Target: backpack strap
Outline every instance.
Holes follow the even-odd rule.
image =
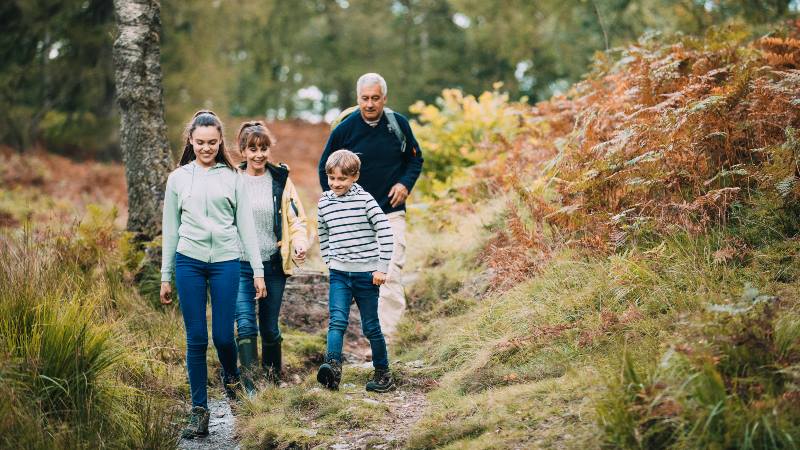
[[[400,128],[396,117],[394,111],[388,108],[385,108],[386,116],[389,123],[388,125],[389,129],[397,138],[401,145],[401,153],[404,153],[406,149],[406,138],[404,133]]]

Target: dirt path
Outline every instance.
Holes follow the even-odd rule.
[[[346,399],[352,401],[360,401],[376,405],[381,404],[387,408],[385,419],[378,424],[367,429],[345,429],[327,443],[312,448],[316,450],[394,449],[403,447],[410,433],[411,429],[421,417],[428,403],[425,394],[418,385],[408,380],[403,380],[396,390],[386,394],[379,394],[367,393],[362,385],[356,385],[348,383],[343,384],[340,389]],[[422,367],[420,360],[405,364],[404,372],[411,372]],[[371,369],[371,363],[365,362],[354,365],[364,369]],[[312,422],[311,430],[315,430]]]
[[[179,439],[178,448],[184,450],[240,449],[235,439],[235,418],[227,401],[223,398],[209,398],[210,419],[209,424],[209,436],[204,438],[198,438],[190,440],[184,439]]]
[[[346,383],[340,387],[340,391],[348,401],[359,401],[376,405],[381,404],[387,408],[386,418],[376,426],[366,429],[346,429],[326,443],[312,448],[316,450],[394,449],[403,447],[411,429],[421,417],[427,404],[425,393],[413,380],[403,380],[396,390],[386,394],[375,394],[367,393],[362,385]],[[180,439],[177,448],[186,450],[240,449],[235,434],[236,419],[227,401],[223,398],[209,398],[209,407],[211,412],[208,437],[190,440]],[[361,359],[349,365],[364,369],[371,369],[371,363],[359,358],[364,352],[349,353],[350,360]],[[413,374],[414,370],[420,369],[422,365],[420,360],[403,364],[403,372]],[[308,431],[315,435],[319,426],[312,421]]]

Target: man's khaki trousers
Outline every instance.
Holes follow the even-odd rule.
[[[406,308],[405,292],[402,283],[402,273],[405,262],[405,252],[406,248],[405,233],[406,228],[405,211],[398,211],[387,214],[387,218],[393,231],[393,253],[387,276],[387,280],[380,288],[378,311],[382,332],[386,335],[393,335],[397,329],[397,325]]]

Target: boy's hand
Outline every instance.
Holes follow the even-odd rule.
[[[373,284],[379,286],[385,283],[386,281],[387,275],[384,273],[379,271],[375,271],[374,273],[373,271]]]
[[[165,305],[172,303],[172,290],[170,282],[162,282],[160,290],[160,302]]]

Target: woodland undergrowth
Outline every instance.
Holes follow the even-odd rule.
[[[418,137],[438,171],[422,189],[429,203],[416,211],[415,242],[436,242],[409,255],[422,275],[409,294],[410,314],[401,328],[400,358],[423,357],[440,377],[440,386],[430,394],[431,405],[409,440],[412,448],[519,446],[659,448],[797,448],[800,437],[800,297],[800,236],[800,23],[786,23],[767,36],[754,39],[742,28],[712,29],[703,37],[644,35],[636,44],[597,55],[592,71],[566,94],[532,106],[508,101],[498,86],[477,98],[446,90],[437,105],[416,104]],[[448,161],[459,161],[460,168],[448,167]]]

